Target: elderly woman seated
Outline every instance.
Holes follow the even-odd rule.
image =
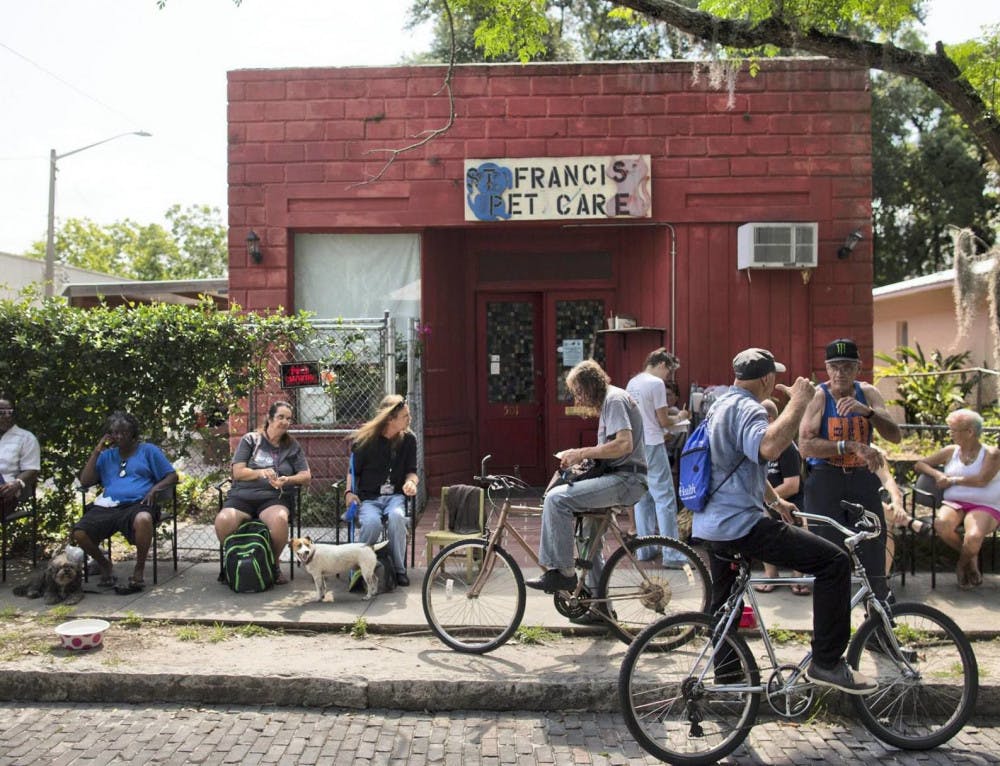
[[[962,409],[952,412],[946,419],[952,443],[933,454],[918,461],[914,467],[917,472],[931,477],[943,491],[943,501],[934,524],[936,533],[945,543],[959,552],[957,573],[959,588],[968,589],[981,585],[983,579],[978,567],[978,555],[984,539],[996,530],[1000,519],[1000,449],[982,444],[980,440],[983,426],[982,416],[972,410]],[[964,528],[964,536],[958,533],[959,526]]]

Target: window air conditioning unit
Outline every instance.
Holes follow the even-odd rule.
[[[747,223],[738,228],[738,269],[757,268],[813,268],[817,266],[818,245],[817,241],[818,231],[818,223]]]

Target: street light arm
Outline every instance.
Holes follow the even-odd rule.
[[[47,229],[43,284],[43,295],[47,298],[52,297],[54,289],[55,242],[54,233],[54,226],[55,186],[58,160],[62,159],[100,145],[126,136],[133,135],[144,137],[149,137],[153,135],[145,131],[127,131],[70,151],[62,154],[57,154],[55,148],[50,151]]]
[[[151,137],[152,134],[145,131],[130,131],[121,133],[91,144],[78,148],[62,154],[57,154],[52,157],[53,161],[57,161],[64,158],[86,150],[117,139],[125,136],[134,135],[144,137]]]

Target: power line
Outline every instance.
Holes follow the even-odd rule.
[[[0,46],[45,74],[51,77],[83,97],[106,109],[110,112],[125,119],[135,125],[141,124],[131,116],[104,102],[88,93],[59,75],[45,68],[45,67],[1,41]]]

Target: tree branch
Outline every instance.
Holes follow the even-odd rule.
[[[385,153],[389,155],[379,171],[365,180],[350,184],[347,188],[354,188],[374,183],[383,177],[399,155],[415,150],[447,132],[453,126],[456,114],[455,109],[455,103],[452,85],[456,59],[456,46],[453,15],[448,0],[441,0],[447,16],[450,39],[450,59],[443,84],[433,95],[437,96],[443,91],[447,92],[449,103],[449,113],[447,122],[440,127],[420,132],[414,138],[423,137],[417,141],[406,146],[395,148],[382,148],[366,150],[363,154]]]
[[[729,20],[691,9],[671,0],[611,0],[617,5],[630,8],[704,40],[729,47],[750,49],[766,45],[812,52],[867,68],[877,69],[917,79],[937,94],[965,120],[970,130],[995,159],[1000,163],[1000,121],[964,77],[941,43],[937,43],[935,53],[927,54],[900,48],[890,43],[880,43],[824,33],[814,29],[802,30],[780,17],[771,17],[755,25],[743,21]]]

